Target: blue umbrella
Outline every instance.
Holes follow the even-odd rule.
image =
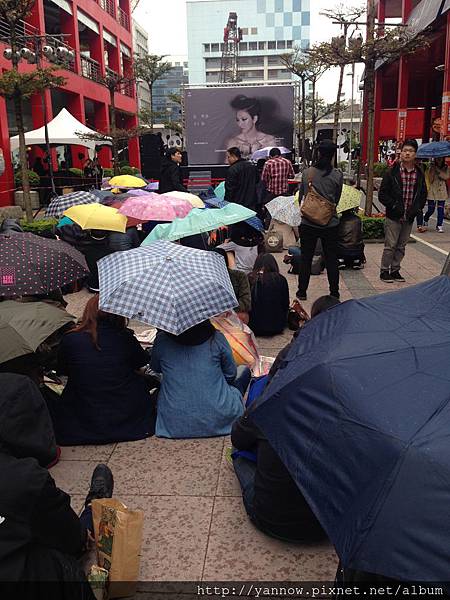
[[[432,142],[421,145],[418,150],[417,154],[417,158],[426,159],[435,158],[446,157],[450,156],[450,142],[444,141],[437,142]]]
[[[226,206],[229,202],[213,196],[203,198],[206,207],[218,208],[222,208]],[[255,229],[260,232],[264,232],[264,226],[261,220],[257,216],[253,216],[245,220],[246,223]]]
[[[307,323],[288,354],[286,361],[256,404],[250,418],[259,426],[291,473],[333,543],[344,566],[407,581],[449,581],[450,527],[448,517],[450,502],[450,376],[448,365],[450,350],[450,279],[443,276],[401,291],[347,302],[324,313]]]

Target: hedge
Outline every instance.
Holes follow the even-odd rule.
[[[127,165],[120,167],[120,174],[123,175],[138,175],[140,174],[139,169],[135,168],[137,167],[132,167],[128,165]]]
[[[28,175],[29,179],[30,187],[39,187],[40,183],[40,176],[35,172],[31,170],[28,170]],[[20,170],[14,174],[16,188],[17,187],[21,187],[22,185],[22,171]]]
[[[384,216],[375,216],[369,217],[364,215],[360,215],[363,225],[363,235],[364,239],[384,239]]]
[[[81,169],[72,167],[68,169],[73,175],[79,177],[83,177],[83,172]]]
[[[31,222],[28,222],[24,219],[20,221],[20,225],[24,231],[34,233],[40,235],[46,233],[52,233],[58,221],[57,219],[47,218],[49,219],[38,219]]]

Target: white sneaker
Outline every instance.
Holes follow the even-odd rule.
[[[444,232],[443,226],[437,226],[436,229],[437,232],[442,233]]]

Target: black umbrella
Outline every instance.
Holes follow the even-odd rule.
[[[89,273],[84,257],[80,252],[63,241],[44,238],[31,233],[0,234],[0,296],[7,297],[41,294],[46,294],[84,277]]]

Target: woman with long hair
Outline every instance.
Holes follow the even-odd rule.
[[[236,123],[240,131],[239,133],[228,140],[226,144],[226,148],[237,147],[241,152],[243,158],[249,158],[257,150],[271,146],[278,146],[277,141],[274,136],[267,134],[260,130],[260,125],[261,106],[259,100],[243,95],[239,95],[232,100],[231,105],[235,112]]]
[[[339,276],[337,252],[338,248],[338,228],[339,222],[336,211],[327,224],[321,225],[314,223],[303,217],[299,229],[301,250],[297,296],[299,300],[306,300],[311,272],[311,264],[318,239],[321,240],[329,284],[330,294],[339,299]],[[311,183],[316,192],[337,206],[341,196],[343,184],[343,173],[332,166],[337,146],[330,140],[323,140],[318,147],[317,158],[313,166],[305,170],[299,192],[299,201],[306,197]]]
[[[208,319],[177,336],[160,331],[157,335],[152,353],[151,368],[156,372],[162,374],[162,383],[158,398],[158,408],[155,434],[160,437],[173,438],[189,438],[219,436],[230,433],[232,424],[244,411],[243,398],[251,377],[249,367],[236,367],[229,344],[223,334],[216,330]]]
[[[450,169],[447,165],[444,158],[435,158],[425,173],[425,177],[427,188],[427,202],[428,204],[427,211],[424,217],[422,211],[417,217],[417,228],[420,233],[424,233],[428,228],[428,222],[430,218],[434,213],[437,205],[437,215],[436,232],[443,233],[443,225],[445,210],[445,204],[448,198],[448,193],[447,182],[450,178]]]
[[[124,317],[101,311],[98,305],[98,295],[94,295],[87,303],[80,323],[64,336],[60,346],[58,360],[58,371],[69,376],[60,400],[51,409],[57,441],[62,445],[99,444],[142,439],[153,433],[152,417],[154,409],[146,381],[137,371],[149,362],[149,356],[142,348],[131,330],[127,329],[127,321]]]
[[[257,336],[270,336],[282,333],[286,326],[289,307],[289,290],[286,278],[279,273],[278,265],[272,254],[261,254],[257,257],[252,271],[249,275],[251,290],[251,308],[249,326]]]

